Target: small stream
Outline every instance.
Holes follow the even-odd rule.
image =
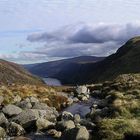
[[[71,112],[73,115],[78,114],[82,117],[80,118],[84,118],[86,115],[87,114],[90,112],[90,108],[93,103],[93,102],[97,101],[93,98],[91,98],[87,101],[84,101],[76,103],[74,103],[74,104],[70,106],[63,110],[66,111]]]
[[[90,112],[90,108],[94,101],[95,102],[97,101],[93,98],[91,98],[87,101],[84,101],[72,104],[72,105],[64,109],[63,111],[67,111],[73,114],[73,115],[78,114],[82,117],[80,118],[84,118],[86,115],[87,114]],[[51,78],[43,78],[43,79],[46,83],[47,85],[56,86],[61,86],[61,82],[57,79]],[[33,140],[47,140],[45,139],[50,140],[56,140],[56,139],[46,136],[36,135],[27,136]]]

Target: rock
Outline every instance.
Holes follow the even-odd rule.
[[[88,120],[84,119],[82,120],[81,120],[80,124],[84,126],[89,130],[93,130],[94,129],[96,125]]]
[[[68,98],[67,103],[68,107],[69,106],[73,104],[73,99],[72,98]]]
[[[54,128],[55,124],[47,120],[40,118],[42,119],[38,119],[36,122],[37,130],[43,130],[50,129]]]
[[[14,105],[10,104],[6,106],[1,110],[5,113],[3,114],[5,114],[11,117],[12,116],[14,116],[20,114],[22,111],[22,109]]]
[[[2,113],[0,113],[0,126],[5,127],[8,122],[8,121],[4,114]]]
[[[76,88],[76,92],[79,94],[83,94],[82,93],[86,94],[90,92],[89,91],[87,87],[85,86],[79,86]]]
[[[25,134],[25,132],[24,128],[20,125],[16,123],[12,122],[8,125],[7,132],[7,134],[10,136],[20,136],[24,134]]]
[[[73,120],[73,114],[69,112],[65,111],[62,113],[62,119],[65,120]]]
[[[82,101],[87,101],[89,99],[85,96],[83,96],[82,99]]]
[[[47,131],[47,134],[52,137],[56,138],[60,138],[62,134],[63,133],[54,129],[51,129]]]
[[[4,97],[2,96],[0,96],[0,105],[3,103],[4,99]]]
[[[24,100],[25,101],[22,101],[18,103],[17,102],[17,106],[18,106],[23,109],[31,109],[32,108],[32,104],[28,101]]]
[[[73,102],[78,102],[80,100],[76,97],[74,97],[73,100]]]
[[[12,121],[13,121],[21,125],[26,129],[27,128],[31,128],[35,126],[35,123],[38,118],[39,118],[39,114],[38,111],[37,111],[30,109],[25,109],[27,110],[23,110],[20,114],[13,118],[12,117]]]
[[[48,120],[52,122],[56,122],[56,118],[57,116],[56,115],[51,112],[53,111],[47,110],[43,110],[33,109],[38,112],[39,116],[39,118],[42,118]]]
[[[78,127],[80,128],[76,128],[70,129],[64,132],[64,133],[61,138],[61,140],[89,140],[89,136],[90,136],[88,131],[87,131],[86,127],[82,126]]]
[[[21,137],[17,137],[12,140],[32,140],[30,138],[19,136]]]
[[[74,116],[74,120],[75,124],[76,124],[80,123],[81,119],[79,114],[75,114]]]
[[[12,102],[16,103],[20,102],[22,100],[20,96],[18,95],[17,95],[14,97],[14,101]]]
[[[51,109],[47,104],[43,103],[35,103],[32,108],[34,109],[45,110],[51,110]]]
[[[61,121],[57,123],[56,127],[59,131],[63,131],[67,129],[70,129],[75,128],[75,125],[73,121],[71,120],[67,120],[69,121]]]
[[[6,133],[4,129],[1,127],[0,128],[0,138],[1,140],[6,137]]]
[[[31,103],[39,103],[39,100],[36,98],[32,96],[30,97],[29,98]]]

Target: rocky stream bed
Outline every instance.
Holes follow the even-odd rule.
[[[94,98],[91,97],[92,94],[86,86],[80,86],[75,89],[75,93],[67,94],[63,93],[68,98],[67,103],[62,103],[63,110],[59,112],[54,107],[50,107],[46,104],[41,102],[36,98],[31,96],[24,99],[19,98],[21,97],[15,97],[17,98],[15,103],[6,105],[7,106],[3,106],[2,101],[3,103],[3,98],[1,95],[0,100],[1,107],[0,112],[0,137],[3,138],[13,140],[53,140],[57,139],[66,140],[87,140],[91,139],[91,134],[93,130],[94,132],[95,125],[92,121],[90,116],[91,116],[93,112],[93,108],[96,108],[99,101],[98,99]],[[100,91],[95,91],[98,92]],[[100,111],[102,110],[97,110]]]

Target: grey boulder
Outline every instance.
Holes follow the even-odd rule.
[[[12,116],[14,116],[20,114],[22,111],[22,109],[14,105],[10,104],[6,106],[2,109],[3,113],[11,117]]]

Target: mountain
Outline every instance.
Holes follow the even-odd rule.
[[[102,82],[108,80],[112,80],[116,78],[118,76],[122,74],[136,73],[140,73],[140,37],[135,37],[126,42],[123,46],[118,49],[117,52],[105,58],[91,57],[80,57],[69,59],[51,62],[44,63],[36,65],[32,67],[30,67],[29,71],[34,74],[44,77],[46,76],[51,77],[53,77],[59,79],[64,84],[70,84],[74,85],[78,84],[82,84]]]
[[[92,66],[91,67],[90,71],[86,80],[86,81],[90,83],[95,82],[99,82],[107,80],[112,80],[118,76],[119,75],[123,74],[136,73],[140,73],[140,37],[135,37],[126,42],[123,46],[118,49],[116,53],[111,55],[102,61],[101,61],[97,63]],[[95,70],[96,68],[96,72]]]
[[[38,64],[34,64],[24,65],[24,67],[32,73],[41,77],[51,77],[59,79],[63,84],[72,84],[76,82],[77,80],[74,78],[80,73],[82,74],[83,65],[92,64],[98,61],[100,61],[104,59],[104,57],[85,56],[79,56],[81,57],[78,57],[67,59],[60,60],[48,62]],[[85,70],[84,72],[86,72]]]
[[[0,59],[0,83],[8,84],[15,83],[33,84],[41,84],[43,83],[38,77],[34,76],[28,72],[24,68],[17,64],[10,62]]]

